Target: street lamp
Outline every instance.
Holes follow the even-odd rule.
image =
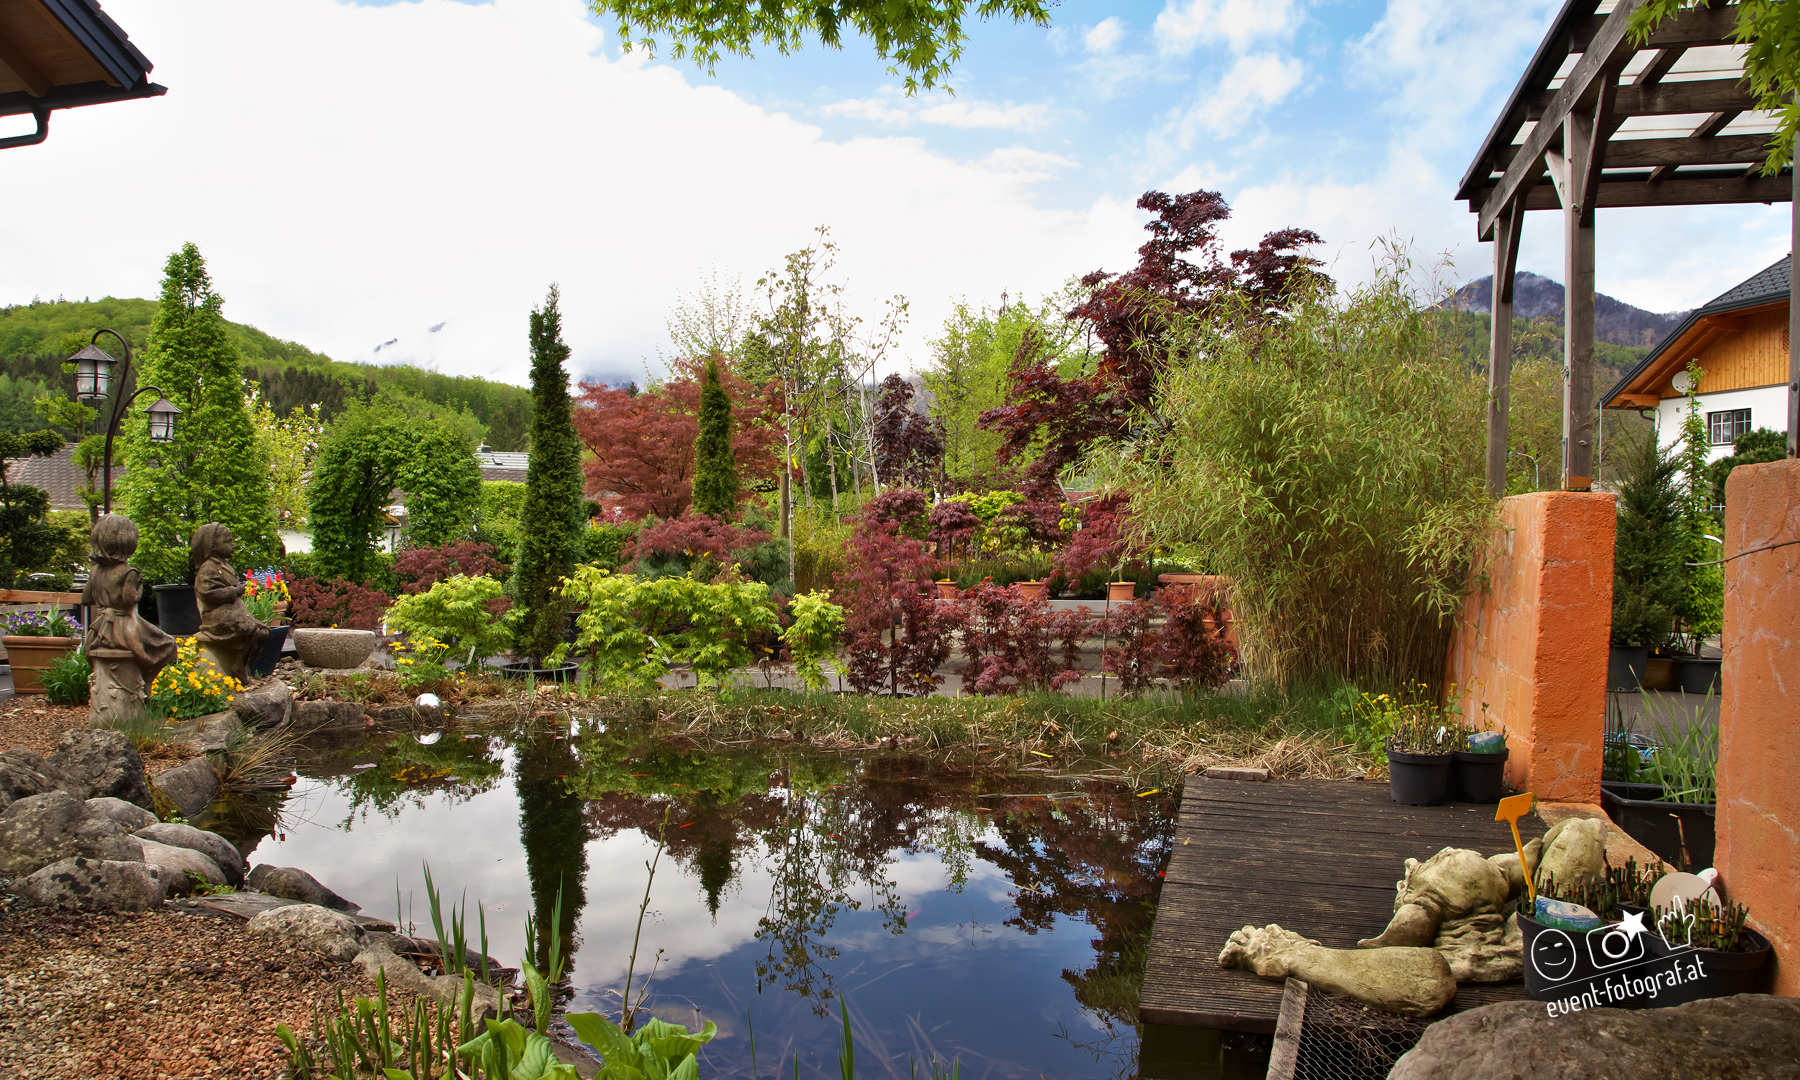
[[[111,390],[113,368],[121,362],[96,345],[100,334],[111,334],[124,349],[123,367],[119,370],[119,383],[122,387],[128,383],[131,371],[131,348],[128,341],[116,331],[104,328],[95,332],[89,344],[68,359],[76,367],[76,393],[79,400],[103,402]],[[170,403],[158,387],[139,387],[129,396],[121,396],[115,403],[107,424],[103,463],[103,513],[110,513],[112,454],[113,442],[125,413],[137,397],[147,392],[155,392],[160,399],[149,408],[150,440],[157,443],[172,443],[176,418],[182,410]]]

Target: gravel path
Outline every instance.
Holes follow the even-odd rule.
[[[39,909],[0,913],[0,1078],[92,1077],[125,1080],[197,1080],[201,1078],[284,1078],[286,1056],[273,1031],[282,1021],[301,1034],[310,1034],[313,1003],[335,1004],[334,988],[371,997],[374,989],[357,968],[247,935],[238,920],[164,912],[131,915],[94,915]],[[390,990],[390,1008],[411,1007],[408,996]]]

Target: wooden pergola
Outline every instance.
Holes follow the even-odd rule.
[[[164,95],[167,89],[148,80],[152,64],[130,42],[127,34],[101,10],[98,0],[0,0],[0,116],[31,114],[36,120],[35,132],[0,139],[0,149],[34,145],[46,139],[52,110]]]
[[[1463,177],[1457,195],[1478,217],[1478,239],[1495,243],[1486,478],[1497,498],[1505,489],[1513,292],[1519,239],[1525,211],[1561,209],[1565,257],[1564,490],[1592,489],[1598,422],[1593,381],[1595,326],[1595,212],[1598,208],[1792,202],[1796,193],[1792,168],[1775,177],[1759,173],[1776,116],[1757,109],[1743,77],[1742,47],[1731,43],[1738,7],[1720,2],[1684,11],[1663,24],[1641,48],[1631,43],[1626,26],[1639,0],[1567,0]],[[1800,428],[1800,303],[1790,303],[1788,453],[1794,457]]]

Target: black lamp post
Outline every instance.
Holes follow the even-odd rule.
[[[113,367],[121,362],[97,346],[99,335],[110,334],[118,340],[125,353],[124,366],[119,375],[119,383],[123,387],[131,376],[131,349],[127,340],[116,331],[104,328],[95,332],[90,344],[69,358],[76,366],[76,392],[79,399],[92,402],[103,402],[110,393]],[[127,397],[122,395],[115,403],[108,422],[104,447],[103,482],[103,513],[110,513],[112,454],[113,442],[125,413],[138,396],[147,392],[156,392],[160,399],[149,407],[150,440],[157,443],[172,443],[176,418],[181,410],[169,401],[157,386],[139,388]]]

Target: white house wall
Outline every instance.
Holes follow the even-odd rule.
[[[1787,388],[1784,384],[1699,395],[1701,418],[1710,412],[1748,408],[1751,413],[1750,419],[1751,431],[1763,427],[1785,432],[1787,416]],[[1663,398],[1656,411],[1659,445],[1667,451],[1679,440],[1687,405],[1687,398]],[[1708,461],[1715,461],[1730,454],[1733,447],[1728,445],[1710,446]]]

